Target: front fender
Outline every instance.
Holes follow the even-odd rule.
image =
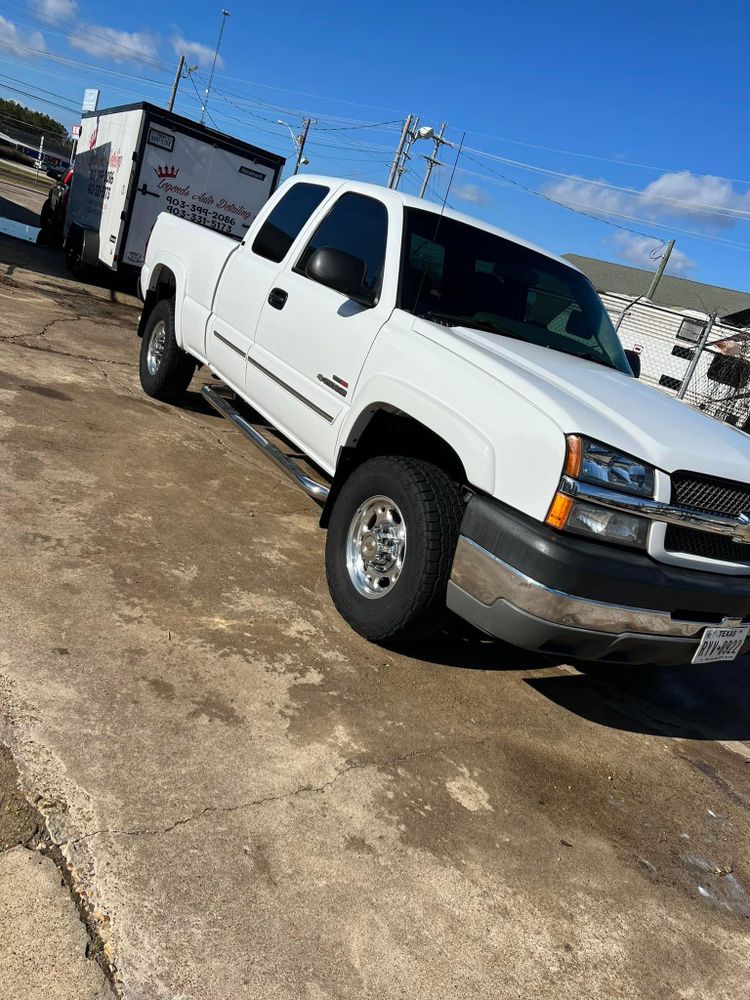
[[[349,413],[340,430],[337,450],[355,443],[375,412],[382,409],[403,413],[425,425],[452,447],[462,461],[469,485],[492,494],[495,484],[495,454],[491,443],[482,431],[448,403],[431,395],[427,390],[397,377],[374,374],[357,387],[356,404]]]

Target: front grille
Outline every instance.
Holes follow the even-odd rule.
[[[742,513],[750,513],[750,484],[745,484],[687,473],[677,472],[672,477],[672,502],[684,506],[692,507],[705,512],[719,513],[728,516],[737,516]]]
[[[672,477],[672,503],[706,512],[735,517],[742,513],[750,513],[750,485],[686,472],[676,472]],[[694,555],[719,561],[750,564],[750,544],[737,543],[728,537],[681,526],[668,525],[665,538],[665,549],[672,552]]]

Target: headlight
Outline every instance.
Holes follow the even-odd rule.
[[[600,538],[615,543],[641,548],[645,548],[650,521],[644,518],[611,510],[581,501],[574,500],[565,527],[567,531]]]
[[[564,476],[608,490],[650,498],[654,495],[655,471],[653,467],[603,444],[578,435],[569,435],[567,439],[567,451],[564,469]],[[646,547],[650,522],[647,518],[619,511],[568,495],[568,490],[556,493],[546,519],[546,523],[559,529],[617,544],[641,548]]]
[[[567,440],[567,452],[565,473],[584,482],[606,487],[622,492],[650,498],[654,497],[654,470],[652,466],[645,464],[632,456],[622,453],[599,442],[576,435],[568,435]]]

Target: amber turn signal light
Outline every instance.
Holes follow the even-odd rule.
[[[546,518],[544,522],[558,529],[563,529],[568,521],[574,502],[572,498],[558,492],[556,493]]]
[[[564,473],[572,477],[577,477],[581,469],[583,448],[581,438],[577,435],[568,435],[566,439],[567,449],[565,464],[564,469]]]

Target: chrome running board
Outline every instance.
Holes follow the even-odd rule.
[[[202,395],[216,411],[229,420],[240,430],[310,497],[323,505],[328,496],[330,487],[311,479],[292,458],[285,454],[237,411],[217,390],[207,385],[200,390]]]

